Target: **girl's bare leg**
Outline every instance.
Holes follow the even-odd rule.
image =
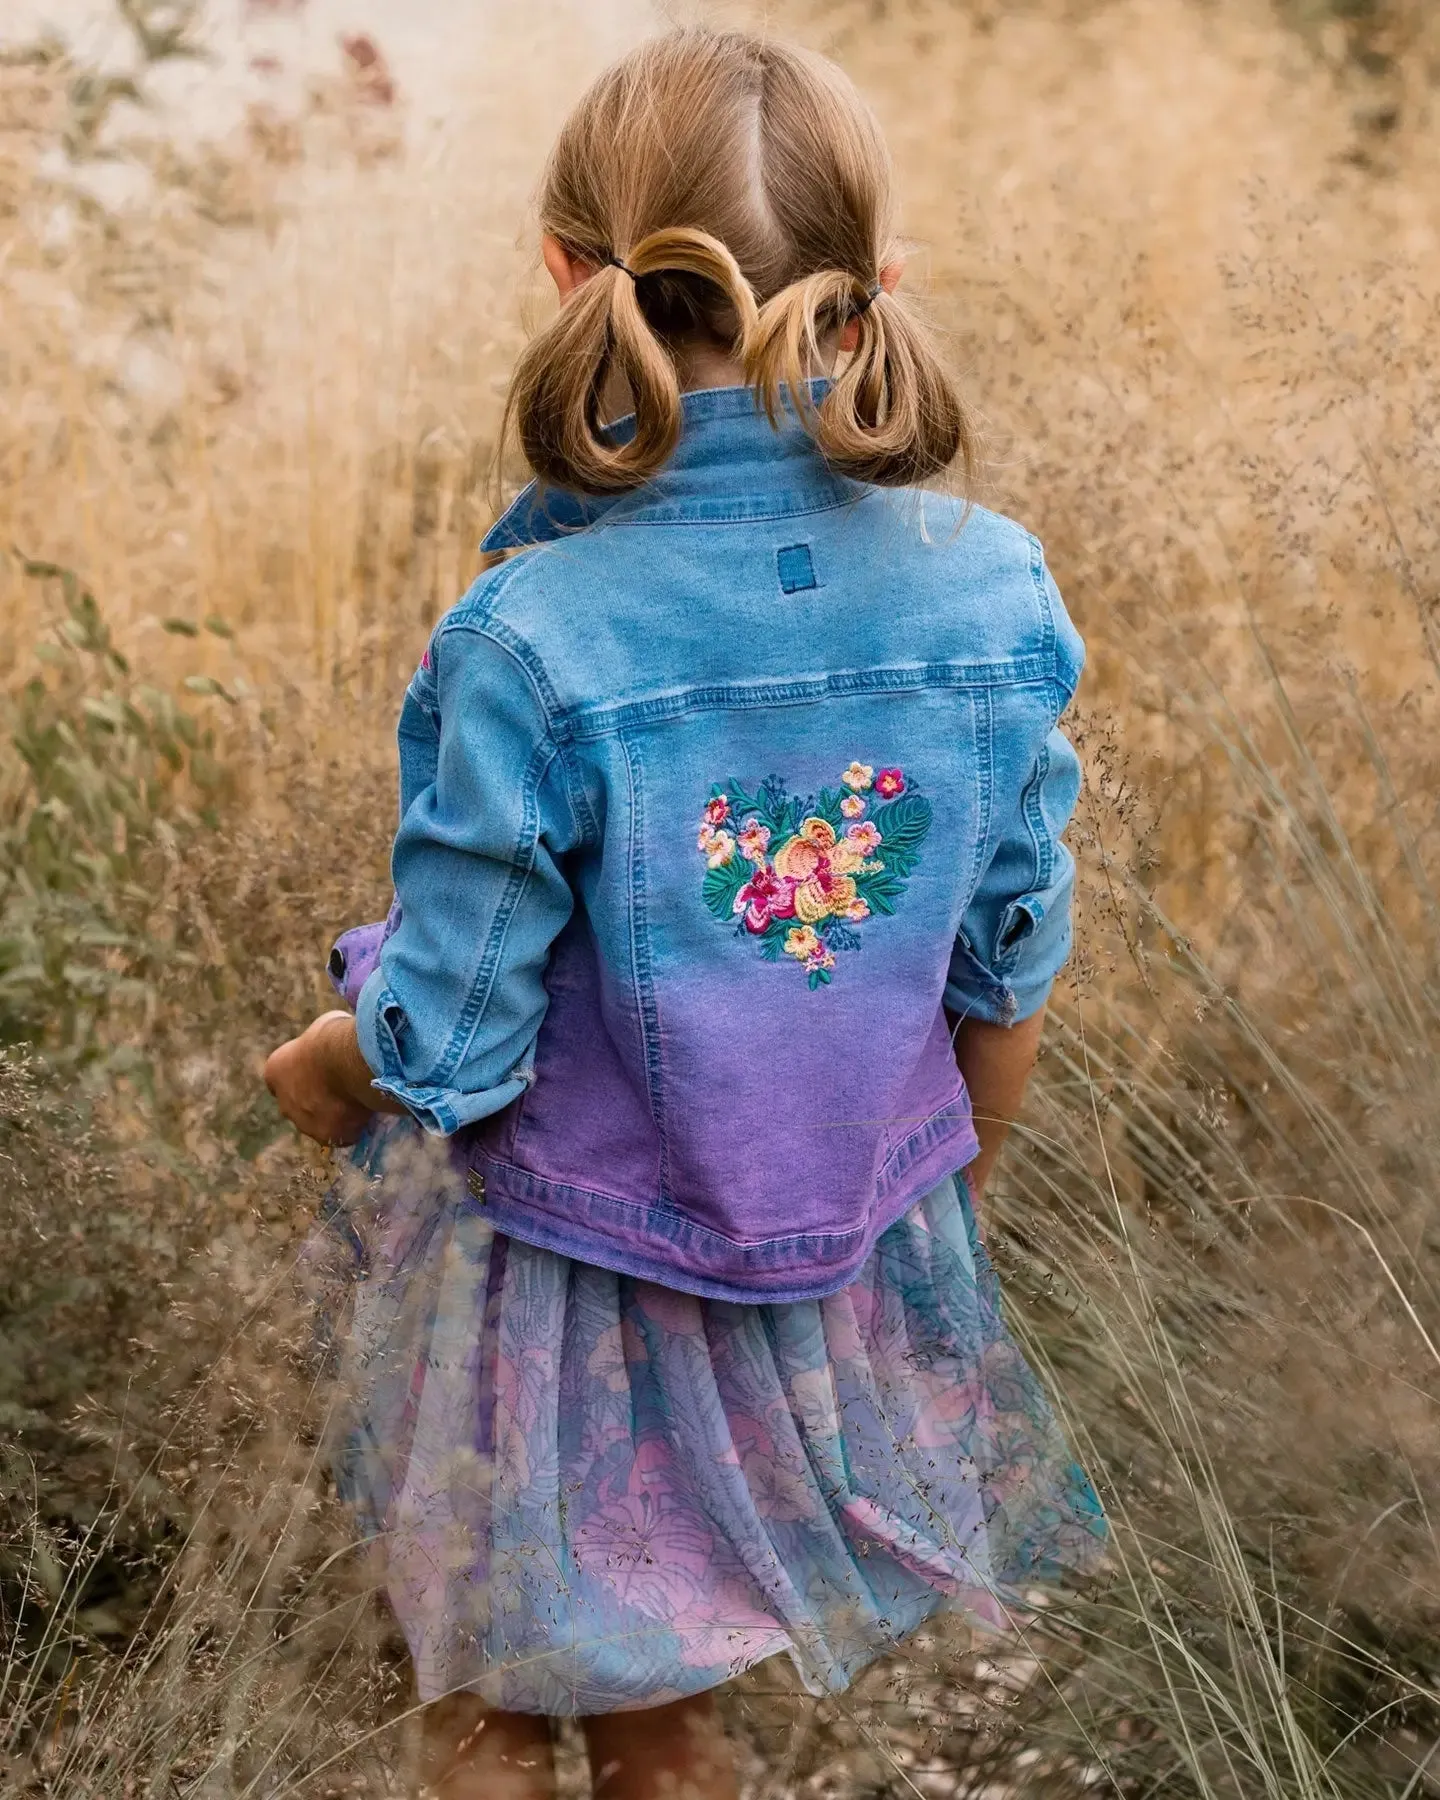
[[[420,1775],[427,1800],[554,1800],[554,1770],[549,1721],[541,1716],[501,1712],[487,1707],[474,1695],[455,1694],[428,1705],[421,1715]]]
[[[594,1716],[582,1719],[592,1773],[594,1800],[738,1800],[738,1786],[733,1756],[711,1693],[643,1711]]]

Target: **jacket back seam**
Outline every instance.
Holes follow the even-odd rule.
[[[979,798],[977,827],[972,865],[962,913],[967,910],[977,890],[990,856],[990,837],[993,824],[994,753],[993,710],[990,689],[983,689],[972,700],[971,723],[976,739],[975,765]],[[984,740],[983,754],[980,740]]]
[[[659,1203],[667,1210],[672,1203],[670,1175],[671,1157],[665,1118],[659,1039],[659,1018],[650,951],[643,838],[644,802],[642,769],[630,743],[622,736],[619,741],[625,759],[630,796],[629,841],[629,896],[631,968],[645,1064],[647,1093],[659,1148]]]
[[[836,671],[817,677],[699,685],[615,706],[571,709],[553,720],[555,735],[563,742],[589,741],[624,732],[633,727],[661,723],[697,712],[739,711],[774,706],[807,705],[819,700],[869,693],[910,693],[931,688],[951,689],[1042,686],[1053,691],[1053,672],[1041,657],[1029,657],[1001,664],[927,665],[871,670]]]

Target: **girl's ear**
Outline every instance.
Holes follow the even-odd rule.
[[[888,294],[894,294],[904,272],[904,259],[897,259],[881,269],[879,278],[882,289]],[[842,329],[839,341],[839,348],[842,353],[853,353],[859,343],[859,319],[851,319]]]
[[[562,304],[581,286],[597,272],[595,266],[570,254],[558,239],[549,233],[542,235],[542,258],[546,269],[554,282]]]

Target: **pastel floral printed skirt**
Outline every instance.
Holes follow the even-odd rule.
[[[329,1200],[309,1251],[339,1376],[337,1480],[381,1552],[387,1596],[412,1651],[422,1701],[465,1688],[508,1710],[572,1716],[651,1706],[708,1688],[779,1651],[789,1653],[812,1691],[840,1690],[867,1663],[942,1607],[1004,1630],[1035,1584],[1093,1563],[1105,1535],[1097,1498],[1070,1456],[1038,1383],[1006,1329],[963,1181],[949,1179],[884,1234],[853,1284],[817,1302],[747,1305],[703,1299],[537,1249],[493,1231],[451,1154],[405,1120],[378,1122]]]

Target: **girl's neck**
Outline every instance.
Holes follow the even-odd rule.
[[[746,378],[743,366],[737,358],[713,346],[697,344],[680,349],[677,360],[682,391],[720,388],[745,385]]]
[[[682,392],[746,385],[744,369],[739,359],[712,345],[694,343],[675,347],[675,358]],[[621,419],[633,411],[633,401],[629,385],[618,370],[612,370],[603,390],[602,418],[611,421]]]
[[[747,384],[743,365],[738,358],[712,344],[696,341],[676,346],[674,351],[682,392],[743,386]],[[618,371],[613,371],[605,387],[603,417],[609,420],[621,419],[633,410],[633,402],[628,385]],[[821,344],[821,354],[812,370],[814,374],[831,372],[835,358],[836,346],[831,340]]]

